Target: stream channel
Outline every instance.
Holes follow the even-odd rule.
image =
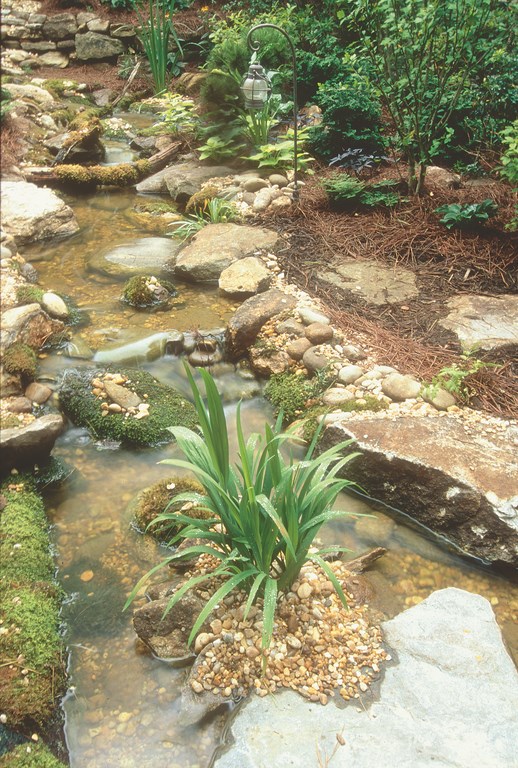
[[[149,656],[136,640],[131,621],[131,610],[123,613],[122,607],[135,582],[164,556],[165,549],[132,528],[131,502],[139,491],[172,473],[158,461],[179,454],[174,444],[152,449],[129,450],[91,438],[85,430],[69,425],[53,451],[71,467],[71,474],[60,488],[46,492],[47,511],[52,525],[59,580],[68,596],[63,612],[69,653],[70,689],[63,702],[71,768],[207,768],[220,742],[229,707],[201,720],[182,705],[181,692],[188,672]],[[123,282],[86,270],[88,255],[145,237],[164,234],[135,214],[132,207],[139,198],[133,191],[111,191],[67,199],[81,225],[80,233],[66,240],[27,248],[23,255],[37,267],[40,286],[70,296],[89,317],[89,324],[74,330],[77,343],[103,353],[103,362],[121,362],[120,348],[136,342],[133,363],[149,371],[161,381],[189,392],[180,360],[171,355],[156,354],[145,339],[167,331],[222,328],[237,306],[211,288],[178,284],[178,297],[168,312],[139,312],[119,302]],[[511,653],[518,659],[518,632],[511,619],[518,608],[518,588],[491,570],[460,557],[445,544],[400,516],[371,510],[362,499],[343,496],[338,504],[356,514],[370,512],[372,517],[348,517],[321,532],[324,540],[349,547],[356,554],[381,544],[389,551],[368,573],[373,589],[371,604],[383,617],[390,617],[415,604],[435,590],[452,586],[481,594],[491,602]],[[213,371],[226,402],[232,432],[236,402],[243,397],[243,420],[247,431],[262,431],[264,422],[273,418],[270,407],[262,397],[259,383],[225,363]],[[40,360],[41,379],[55,381],[66,369],[96,365],[95,360],[71,358],[63,349]],[[115,162],[130,159],[115,144],[112,149]]]

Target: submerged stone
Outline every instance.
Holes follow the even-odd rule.
[[[123,279],[137,275],[146,275],[152,273],[166,273],[171,274],[180,247],[180,243],[171,238],[159,237],[143,237],[103,253],[95,253],[90,256],[88,263],[89,269],[114,278]]]

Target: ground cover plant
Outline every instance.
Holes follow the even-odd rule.
[[[128,601],[127,606],[148,579],[163,567],[196,555],[209,554],[219,563],[214,571],[193,576],[174,592],[165,611],[170,611],[188,590],[216,577],[223,582],[208,601],[194,623],[189,639],[190,644],[216,605],[238,586],[247,587],[249,596],[245,608],[245,618],[257,597],[263,597],[263,617],[262,646],[265,653],[270,645],[278,596],[289,589],[306,561],[312,560],[324,570],[345,605],[343,589],[323,556],[327,552],[339,552],[341,548],[313,551],[314,540],[323,523],[348,513],[331,510],[338,493],[351,484],[337,475],[356,454],[341,455],[350,442],[344,442],[316,457],[317,432],[302,461],[296,462],[291,455],[287,459],[282,449],[294,435],[281,432],[282,413],[273,428],[266,424],[264,435],[253,434],[245,441],[238,407],[236,418],[238,442],[238,457],[235,466],[231,465],[227,428],[221,397],[211,376],[201,369],[207,400],[205,405],[188,367],[187,370],[202,434],[183,428],[170,428],[186,459],[169,459],[162,463],[190,471],[204,488],[203,494],[183,494],[174,500],[193,503],[210,513],[208,518],[194,522],[180,512],[166,512],[157,519],[157,523],[173,521],[187,525],[170,542],[172,546],[183,540],[204,539],[203,545],[196,543],[169,557],[150,571],[135,587]]]

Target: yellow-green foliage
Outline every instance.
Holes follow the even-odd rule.
[[[5,351],[3,358],[3,364],[6,371],[11,374],[19,374],[28,379],[33,379],[36,373],[37,361],[35,352],[28,345],[20,343],[15,343]]]
[[[0,489],[5,504],[0,514],[0,618],[2,626],[8,631],[0,635],[0,660],[13,663],[0,665],[0,702],[13,730],[33,723],[41,728],[50,719],[64,690],[65,674],[59,615],[61,592],[54,582],[54,565],[49,553],[48,526],[42,502],[28,481],[15,484],[4,481]]]
[[[173,525],[171,521],[153,526],[153,520],[164,511],[172,512],[179,511],[185,502],[174,503],[174,497],[187,492],[204,493],[201,485],[195,481],[191,481],[185,478],[172,477],[168,479],[163,480],[144,490],[139,495],[135,512],[135,523],[140,530],[146,531],[150,525],[149,533],[161,541],[169,541],[185,525]],[[209,514],[195,506],[182,513],[194,519],[207,518]]]
[[[61,97],[65,91],[72,91],[77,89],[78,83],[74,81],[55,78],[48,78],[41,86],[57,99]]]
[[[41,302],[44,292],[42,289],[37,286],[29,284],[25,284],[18,287],[16,291],[16,296],[18,304],[25,305],[23,304],[37,303]]]
[[[21,744],[0,758],[0,768],[66,768],[65,764],[56,758],[42,742],[35,743],[31,742],[26,744]]]
[[[201,212],[209,201],[218,195],[219,189],[214,185],[207,185],[192,195],[188,201],[185,210],[186,214]]]

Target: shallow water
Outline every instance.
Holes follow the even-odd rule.
[[[157,462],[175,454],[175,446],[130,451],[93,441],[84,430],[71,427],[58,441],[54,453],[68,462],[72,473],[62,488],[48,493],[47,499],[61,581],[69,597],[63,614],[68,626],[71,689],[64,702],[66,729],[72,768],[194,768],[207,766],[221,735],[226,712],[201,721],[181,704],[186,670],[174,669],[142,652],[131,627],[131,611],[121,612],[127,596],[138,579],[162,558],[165,550],[132,529],[130,503],[141,489],[172,474],[170,468]],[[91,323],[75,332],[95,352],[109,350],[162,331],[223,327],[236,305],[220,297],[215,290],[179,285],[179,302],[168,312],[140,313],[120,303],[121,282],[86,271],[85,265],[88,252],[113,247],[128,239],[159,234],[153,221],[145,224],[131,212],[137,197],[132,191],[99,193],[70,200],[82,228],[79,234],[63,242],[29,248],[24,255],[36,263],[41,285],[69,295],[88,315]],[[389,551],[368,573],[374,591],[369,603],[387,618],[416,603],[436,589],[453,586],[481,594],[490,599],[510,649],[518,659],[518,588],[493,572],[463,559],[421,529],[415,531],[402,517],[394,518],[369,508],[363,500],[343,496],[339,503],[355,514],[322,531],[322,540],[348,546],[354,554],[381,544]],[[188,391],[179,360],[168,355],[140,362],[160,380]],[[227,402],[257,394],[258,384],[222,365],[219,380]],[[242,417],[247,431],[262,430],[263,422],[273,416],[261,397],[245,400]],[[70,359],[63,353],[53,353],[41,360],[42,375],[53,380],[64,368],[95,363]],[[236,404],[226,406],[232,425]]]

